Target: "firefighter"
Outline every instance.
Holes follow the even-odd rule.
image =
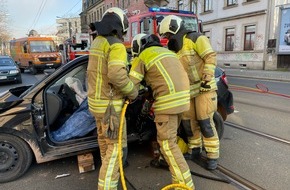
[[[99,174],[98,187],[99,190],[108,189],[113,190],[117,189],[119,178],[118,143],[119,123],[121,111],[124,103],[124,96],[131,100],[135,99],[138,95],[138,91],[134,86],[133,82],[129,79],[128,72],[126,68],[127,64],[127,54],[126,49],[122,42],[128,28],[128,21],[126,15],[120,8],[112,7],[105,11],[100,22],[95,22],[95,28],[98,33],[91,46],[87,71],[88,83],[88,100],[89,108],[96,120],[99,147],[102,162]],[[127,147],[127,143],[126,124],[124,124],[123,131],[123,147]],[[107,115],[108,108],[112,108],[111,114]],[[107,118],[113,118],[112,123],[108,122]]]
[[[157,139],[161,152],[169,166],[172,177],[172,183],[177,184],[182,184],[194,189],[194,184],[193,184],[189,167],[181,151],[176,143],[177,137],[177,129],[179,125],[181,117],[181,113],[189,109],[189,102],[190,98],[189,93],[189,81],[186,73],[175,53],[172,52],[162,46],[159,39],[156,35],[138,34],[133,39],[131,45],[133,58],[132,65],[129,75],[131,79],[138,88],[143,80],[152,89],[154,101],[153,106],[155,117],[154,121],[156,125],[157,133]]]
[[[192,129],[184,131],[188,131],[188,153],[185,155],[187,159],[191,159],[198,158],[202,151],[202,144],[204,145],[207,157],[207,169],[212,170],[216,169],[217,165],[217,160],[219,157],[219,140],[213,119],[214,112],[217,111],[217,92],[216,94],[217,87],[214,75],[216,64],[216,54],[213,50],[207,37],[196,32],[188,30],[185,28],[183,20],[179,17],[174,15],[169,15],[162,20],[158,28],[158,32],[160,36],[168,39],[168,48],[177,53],[179,59],[187,72],[190,83],[190,94],[191,98],[189,111],[184,112],[182,122],[185,129]]]

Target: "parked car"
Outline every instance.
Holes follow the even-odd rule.
[[[60,142],[53,140],[51,133],[61,127],[65,121],[74,111],[74,104],[64,89],[65,85],[65,79],[69,77],[77,78],[85,84],[86,78],[86,72],[88,61],[88,55],[87,55],[75,59],[64,65],[40,81],[33,85],[23,86],[13,88],[3,93],[0,97],[0,183],[14,180],[20,177],[27,171],[31,164],[32,160],[36,160],[37,164],[95,150],[98,147],[95,130],[84,136]],[[127,126],[128,142],[137,142],[150,139],[154,133],[155,126],[151,116],[145,117],[139,114],[144,106],[144,97],[129,105],[126,112]],[[215,116],[216,127],[223,131],[223,118],[217,111]],[[225,79],[224,73],[217,73],[217,81],[223,83]],[[228,110],[225,106],[222,110]]]
[[[11,82],[22,83],[21,73],[19,68],[18,66],[10,56],[0,56],[0,82]]]
[[[218,67],[216,67],[215,73],[215,77],[218,89],[217,93],[218,95],[218,111],[222,117],[224,121],[226,120],[228,115],[234,112],[233,95],[231,91],[229,90],[227,77],[225,72],[222,68]]]

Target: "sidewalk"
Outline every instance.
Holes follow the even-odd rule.
[[[272,80],[281,81],[290,82],[290,72],[288,71],[274,71],[256,70],[239,69],[227,68],[222,68],[224,69],[227,76],[232,77],[239,77],[250,78],[261,79]]]

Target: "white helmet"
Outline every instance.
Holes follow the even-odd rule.
[[[145,45],[146,43],[147,45],[147,40],[150,36],[150,35],[142,33],[135,35],[132,41],[131,46],[131,50],[133,57],[138,56],[143,49]]]
[[[102,17],[102,19],[105,15],[110,14],[116,14],[119,18],[121,22],[123,31],[122,31],[123,33],[127,32],[127,31],[129,27],[129,22],[127,17],[124,11],[121,9],[117,7],[112,7],[108,9],[104,12],[104,13]]]
[[[167,33],[176,34],[179,30],[180,29],[182,24],[183,24],[183,20],[179,17],[174,15],[168,15],[161,21],[158,27],[158,32],[160,36],[162,36]]]

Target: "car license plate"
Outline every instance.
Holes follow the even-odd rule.
[[[7,76],[0,76],[0,80],[7,79]]]
[[[45,64],[48,66],[52,66],[54,64]]]

